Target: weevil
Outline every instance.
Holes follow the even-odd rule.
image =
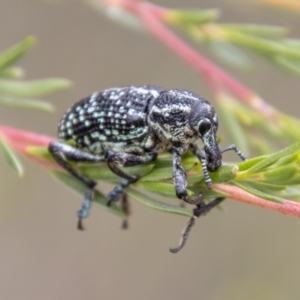
[[[214,108],[209,102],[196,94],[186,90],[176,89],[169,90],[154,86],[126,86],[107,89],[101,92],[96,92],[76,103],[65,113],[58,126],[58,133],[59,141],[52,141],[48,147],[50,152],[58,164],[87,186],[82,205],[78,212],[78,229],[83,229],[82,220],[88,216],[96,182],[78,172],[69,162],[76,162],[93,163],[106,162],[111,171],[122,178],[120,182],[108,195],[108,206],[113,202],[117,202],[120,197],[125,194],[124,190],[132,183],[136,182],[140,177],[130,175],[125,172],[123,167],[145,164],[155,161],[159,153],[166,152],[172,153],[173,169],[173,180],[176,194],[178,198],[190,204],[196,205],[193,216],[190,220],[183,234],[179,247],[170,250],[174,253],[179,251],[185,244],[188,234],[196,219],[209,211],[223,201],[223,198],[218,198],[206,204],[202,195],[189,196],[187,192],[187,177],[181,162],[181,156],[190,149],[201,162],[206,185],[208,189],[212,189],[212,182],[209,173],[217,170],[222,164],[222,153],[233,149],[242,160],[247,159],[234,144],[221,151],[217,140],[218,118]],[[205,146],[201,149],[198,144],[199,138]],[[68,144],[71,139],[72,145]]]

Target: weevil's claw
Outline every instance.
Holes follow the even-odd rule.
[[[124,219],[122,223],[122,224],[121,228],[126,230],[127,228],[128,230],[128,220],[126,219]]]
[[[77,229],[83,231],[85,229],[82,222],[82,218],[80,217],[79,217],[77,225]]]

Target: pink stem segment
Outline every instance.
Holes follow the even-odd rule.
[[[25,155],[48,168],[58,168],[57,164],[44,158],[32,155],[27,151],[27,147],[34,146],[47,147],[51,140],[55,140],[48,136],[36,134],[31,132],[19,130],[11,127],[5,126],[0,126],[0,135],[4,137],[11,147],[24,155]],[[300,218],[300,203],[294,202],[295,201],[285,200],[285,204],[281,204],[262,199],[246,192],[246,191],[234,186],[225,184],[216,184],[213,186],[214,190],[219,191],[226,194],[228,197],[236,200],[242,202],[265,208],[279,212],[283,214],[295,216]]]
[[[213,186],[214,190],[219,191],[225,193],[228,197],[241,202],[265,208],[271,210],[276,211],[283,214],[298,217],[300,217],[300,203],[289,200],[284,200],[286,201],[282,204],[262,199],[247,192],[235,186],[224,184],[216,184]]]
[[[165,15],[169,10],[149,3],[142,0],[101,0],[108,6],[117,6],[137,16],[144,24],[149,31],[183,59],[189,63],[197,71],[202,73],[213,93],[218,93],[221,89],[221,85],[230,91],[251,107],[272,120],[277,120],[277,111],[252,91],[203,56],[188,45],[163,24]],[[97,2],[98,0],[89,0]]]

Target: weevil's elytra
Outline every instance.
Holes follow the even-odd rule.
[[[190,149],[198,158],[202,164],[205,181],[208,188],[212,189],[212,182],[208,173],[218,169],[222,163],[222,153],[229,150],[234,150],[244,161],[245,157],[233,144],[221,152],[217,141],[216,134],[218,127],[218,118],[213,106],[207,101],[196,94],[185,90],[166,90],[162,88],[153,86],[127,86],[108,89],[101,92],[97,92],[74,104],[65,114],[59,124],[58,132],[59,142],[54,141],[50,143],[49,150],[57,162],[74,176],[86,184],[87,188],[83,204],[78,213],[79,219],[78,228],[82,230],[82,219],[88,216],[91,201],[96,182],[82,175],[70,165],[67,161],[96,163],[106,161],[112,172],[123,178],[120,184],[108,195],[109,203],[116,202],[130,183],[134,182],[139,179],[128,174],[119,166],[124,167],[149,163],[155,160],[158,154],[165,151],[173,153],[173,180],[177,197],[185,202],[196,205],[193,220],[209,211],[222,200],[218,199],[206,205],[201,194],[191,197],[186,194],[187,178],[181,163],[181,156]],[[173,253],[179,251],[185,243],[188,233],[195,221],[190,220],[179,248],[173,249]],[[204,149],[200,149],[197,142],[200,138],[204,145]],[[72,139],[72,147],[66,143]]]

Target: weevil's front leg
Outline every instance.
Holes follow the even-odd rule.
[[[203,203],[204,200],[202,194],[200,194],[196,196],[191,197],[187,195],[187,189],[186,191],[187,181],[187,177],[181,163],[181,153],[182,151],[178,148],[174,148],[173,151],[173,179],[175,187],[176,194],[179,199],[181,199],[190,204],[195,204]]]
[[[58,164],[67,171],[82,182],[87,186],[84,199],[80,209],[78,211],[78,218],[79,216],[78,225],[78,229],[83,230],[82,219],[88,216],[91,203],[93,196],[94,187],[96,186],[96,182],[85,176],[80,173],[71,166],[67,161],[81,162],[96,163],[106,161],[104,156],[95,155],[84,152],[65,144],[53,141],[49,144],[48,149]]]
[[[191,145],[191,149],[192,151],[197,157],[200,160],[202,167],[205,183],[208,189],[212,190],[212,181],[209,175],[209,173],[207,169],[207,158],[205,152],[203,151],[195,145]]]
[[[123,192],[125,188],[129,186],[129,184],[134,182],[139,179],[137,176],[133,176],[128,174],[119,168],[119,166],[127,167],[132,166],[143,164],[147,164],[153,161],[157,158],[157,153],[149,153],[143,156],[120,152],[117,152],[109,150],[106,155],[106,159],[108,166],[112,172],[119,176],[119,177],[123,178],[120,185],[116,186],[113,191],[108,194],[109,201],[108,202],[108,206],[110,206],[112,202],[117,202],[119,198]]]
[[[221,153],[225,153],[224,152],[232,150],[236,152],[236,153],[243,161],[247,160],[246,156],[236,147],[237,146],[233,144],[229,146],[225,149],[221,151]]]
[[[184,246],[185,245],[188,238],[189,233],[192,227],[194,226],[196,219],[203,215],[205,215],[213,208],[221,203],[225,198],[216,198],[216,199],[207,204],[198,204],[196,207],[193,211],[193,217],[189,220],[187,225],[183,232],[180,242],[178,247],[170,249],[170,252],[175,253],[179,252]]]

